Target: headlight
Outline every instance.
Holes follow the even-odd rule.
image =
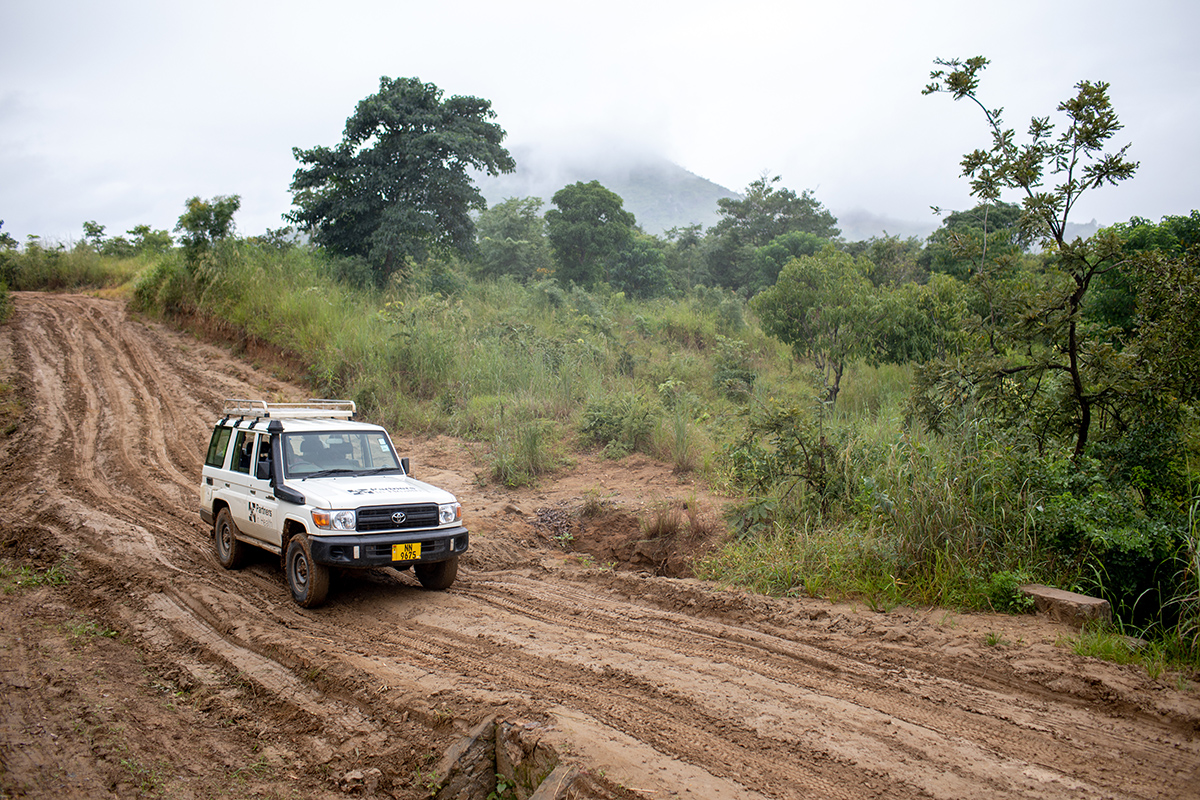
[[[462,515],[461,506],[458,502],[454,503],[439,505],[439,524],[449,524],[461,520]]]
[[[311,515],[315,525],[319,528],[324,529],[351,531],[356,530],[356,523],[355,510],[328,511],[313,509]]]

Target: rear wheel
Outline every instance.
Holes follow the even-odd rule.
[[[290,539],[286,554],[285,565],[286,579],[294,601],[301,607],[310,608],[318,606],[324,602],[328,594],[330,582],[329,568],[313,561],[310,542],[306,534],[297,534]]]
[[[228,508],[222,508],[218,513],[215,520],[213,530],[213,543],[215,556],[220,564],[227,569],[238,569],[244,565],[248,554],[246,545],[236,538],[237,530],[231,514]]]
[[[413,565],[414,573],[424,588],[432,590],[443,590],[451,586],[456,578],[458,566],[458,557],[455,556],[447,560],[434,563],[417,563]]]

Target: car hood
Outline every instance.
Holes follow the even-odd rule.
[[[370,476],[335,476],[287,481],[289,487],[302,493],[311,506],[333,509],[350,509],[365,506],[392,505],[426,503],[442,504],[455,502],[454,496],[449,492],[405,476],[395,475],[374,475]]]

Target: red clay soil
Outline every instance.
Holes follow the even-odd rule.
[[[196,506],[202,453],[224,397],[303,400],[305,391],[212,345],[128,314],[121,302],[85,296],[17,293],[15,316],[0,329],[0,378],[19,402],[0,414],[0,557],[7,572],[0,608],[0,798],[217,798],[430,797],[441,755],[483,719],[516,720],[584,777],[567,796],[626,798],[1200,798],[1200,693],[1190,680],[1078,656],[1060,643],[1072,630],[1044,619],[899,608],[885,613],[808,598],[770,599],[686,578],[691,557],[711,547],[721,499],[643,456],[614,461],[577,456],[572,467],[531,489],[511,490],[482,482],[477,446],[451,439],[394,438],[420,477],[451,489],[465,505],[473,546],[449,592],[424,592],[410,574],[387,569],[336,583],[327,606],[305,611],[291,603],[277,559],[264,554],[239,572],[220,568]]]

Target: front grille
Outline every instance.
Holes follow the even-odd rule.
[[[438,506],[434,504],[365,507],[357,510],[357,532],[371,532],[429,528],[438,526]],[[393,520],[393,516],[401,512],[405,517],[403,522],[398,523]]]

